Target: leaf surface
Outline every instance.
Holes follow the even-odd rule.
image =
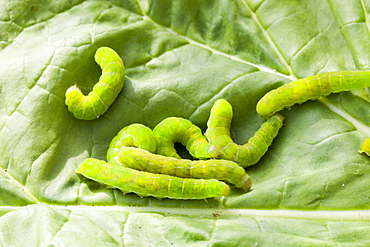
[[[86,157],[104,159],[109,143],[119,130],[132,123],[140,123],[152,128],[165,118],[173,116],[189,119],[204,131],[211,107],[217,99],[224,98],[233,105],[234,115],[231,131],[233,139],[240,144],[245,143],[264,121],[254,110],[258,101],[268,91],[293,80],[328,71],[370,69],[369,3],[365,1],[232,0],[181,1],[129,0],[61,1],[49,0],[44,2],[4,0],[0,2],[0,103],[0,225],[0,243],[5,246],[21,246],[27,238],[30,246],[97,246],[147,245],[160,246],[197,246],[214,245],[241,246],[365,246],[369,244],[370,158],[357,152],[361,141],[370,136],[370,99],[368,89],[335,94],[317,101],[305,103],[280,112],[286,117],[285,124],[267,153],[258,164],[246,170],[253,182],[252,191],[246,193],[233,187],[231,195],[220,202],[213,200],[180,200],[141,198],[133,194],[123,194],[77,175],[75,169]],[[96,120],[84,121],[73,118],[64,103],[64,93],[69,86],[77,84],[85,93],[89,92],[102,73],[92,56],[100,46],[111,46],[121,57],[127,69],[124,89],[107,112]]]

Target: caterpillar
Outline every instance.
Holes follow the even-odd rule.
[[[203,135],[201,130],[189,120],[177,117],[170,117],[165,119],[157,125],[155,127],[153,130],[157,145],[156,153],[159,154],[170,157],[181,158],[178,154],[174,146],[174,142],[179,142],[186,147],[189,152],[194,158],[201,159],[207,159],[211,157],[209,153],[211,146]]]
[[[90,93],[86,97],[76,85],[72,86],[66,90],[65,98],[66,96],[65,103],[68,107],[68,110],[72,113],[75,118],[85,120],[92,120],[97,118],[106,112],[108,108],[115,100],[122,89],[124,84],[125,70],[124,64],[118,54],[112,49],[108,47],[100,47],[95,54],[95,60],[100,66],[102,70],[102,74]]]
[[[192,179],[180,178],[172,176],[139,171],[137,170],[121,166],[110,164],[104,161],[91,158],[88,158],[82,162],[76,172],[87,178],[106,185],[113,188],[117,188],[124,193],[130,193],[132,192],[142,197],[151,196],[158,198],[185,199],[203,199],[213,197],[217,199],[230,195],[230,188],[226,183],[213,179]]]
[[[231,105],[225,100],[221,99],[216,101],[211,110],[211,114],[207,123],[207,130],[205,134],[210,143],[214,145],[211,155],[214,158],[219,158],[233,161],[244,167],[248,167],[257,163],[267,151],[273,140],[275,138],[283,124],[284,116],[277,114],[271,117],[261,125],[260,129],[250,138],[246,144],[240,145],[234,143],[230,136],[230,126],[233,114]]]
[[[360,149],[358,151],[360,154],[364,153],[368,155],[369,157],[370,155],[370,138],[365,139],[362,143],[361,142]]]
[[[109,146],[106,157],[107,161],[112,164],[122,165],[118,158],[118,153],[121,147],[134,147],[146,150],[154,154],[156,150],[156,140],[152,131],[150,128],[144,125],[136,123],[137,124],[132,124],[123,128],[119,132],[112,140]]]
[[[251,186],[251,181],[249,175],[246,174],[244,169],[234,162],[225,160],[217,160],[213,159],[209,160],[198,160],[194,161],[186,159],[179,159],[172,157],[167,157],[150,153],[144,150],[131,147],[122,147],[119,151],[118,158],[121,163],[125,166],[135,169],[148,172],[165,174],[185,178],[196,178],[224,180],[235,185],[237,187],[247,191]]]
[[[332,93],[337,93],[343,91],[348,91],[365,87],[370,87],[370,71],[339,71],[335,72],[327,72],[294,81],[286,84],[265,94],[258,102],[256,109],[258,114],[265,119],[267,119],[275,113],[285,108],[289,108],[295,104],[300,104],[309,100],[315,100],[322,96],[326,96]]]

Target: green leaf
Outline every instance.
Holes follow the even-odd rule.
[[[129,0],[68,0],[27,1],[4,0],[0,2],[0,126],[0,246],[23,246],[26,239],[28,246],[149,246],[365,246],[369,244],[370,158],[357,152],[361,141],[370,136],[369,89],[331,95],[314,102],[308,102],[280,112],[286,117],[283,127],[267,153],[257,165],[246,169],[254,184],[250,193],[233,188],[230,196],[219,202],[215,200],[160,200],[150,197],[141,198],[134,194],[124,194],[76,174],[75,170],[83,160],[90,157],[104,160],[110,142],[120,129],[132,123],[140,123],[152,128],[167,117],[182,117],[188,119],[205,131],[211,107],[217,99],[224,98],[230,102],[234,112],[231,133],[237,143],[244,144],[265,121],[254,110],[258,101],[268,91],[290,81],[328,71],[370,69],[369,3],[365,1],[231,0],[181,0],[177,1]],[[86,121],[75,119],[66,108],[64,94],[69,86],[77,84],[85,93],[89,92],[100,76],[101,70],[94,60],[95,51],[102,46],[111,47],[120,55],[127,69],[124,88],[107,112],[96,120]]]

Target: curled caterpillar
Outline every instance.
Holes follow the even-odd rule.
[[[120,130],[118,134],[113,138],[109,146],[106,157],[107,161],[112,164],[122,165],[118,159],[118,155],[119,151],[122,147],[134,147],[146,150],[154,154],[156,150],[156,140],[151,129],[141,124],[132,124],[127,126]]]
[[[230,194],[230,188],[226,183],[213,179],[189,179],[181,178],[165,175],[139,171],[126,167],[110,164],[104,161],[91,158],[88,158],[82,162],[76,172],[90,179],[109,186],[113,188],[117,188],[125,193],[130,193],[132,192],[142,197],[151,196],[158,198],[185,199],[203,199],[213,197],[217,199]]]
[[[275,138],[283,124],[284,117],[278,114],[273,116],[263,123],[258,131],[250,138],[246,144],[240,145],[234,143],[230,136],[230,126],[232,118],[232,106],[225,100],[221,99],[216,101],[213,107],[212,106],[210,117],[207,123],[208,128],[205,134],[211,144],[213,144],[214,148],[211,153],[213,158],[219,158],[234,161],[243,167],[247,167],[256,164],[267,151],[273,140]]]
[[[198,160],[194,161],[186,159],[179,159],[172,157],[167,157],[150,153],[147,151],[130,147],[122,147],[119,152],[118,157],[119,161],[125,166],[142,171],[171,175],[184,178],[195,178],[212,179],[223,180],[233,184],[237,187],[245,190],[249,190],[251,186],[251,181],[249,175],[246,174],[244,169],[234,162],[225,160],[217,160],[213,159],[209,160]]]
[[[77,119],[92,120],[97,118],[107,111],[108,107],[113,103],[122,89],[124,84],[125,70],[124,64],[118,54],[112,49],[108,47],[100,47],[95,54],[95,60],[100,66],[102,70],[102,74],[99,79],[99,81],[94,86],[92,91],[86,96],[82,93],[80,89],[75,85],[67,89],[65,96],[66,98],[65,103],[68,107],[68,109]]]
[[[194,158],[201,159],[206,159],[210,158],[209,150],[211,146],[203,135],[201,130],[189,120],[177,117],[170,117],[165,119],[156,126],[153,130],[157,145],[156,153],[159,154],[170,157],[181,158],[178,154],[174,146],[174,142],[179,142],[186,147],[189,152]]]
[[[309,100],[315,100],[322,96],[326,96],[332,93],[337,93],[343,91],[348,91],[365,87],[370,87],[370,71],[339,71],[335,72],[327,72],[294,81],[286,84],[269,92],[258,101],[257,106],[257,113],[266,120],[275,113],[285,108],[291,107],[295,104],[300,104]]]

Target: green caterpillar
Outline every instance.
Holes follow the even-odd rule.
[[[156,153],[159,154],[170,157],[181,158],[178,154],[174,146],[174,142],[179,142],[186,147],[189,152],[194,158],[201,159],[208,159],[211,157],[209,151],[211,148],[211,146],[203,135],[201,130],[189,120],[177,117],[170,117],[165,119],[156,126],[153,130],[157,145]]]
[[[210,155],[214,158],[219,158],[234,161],[243,167],[247,167],[256,164],[267,151],[273,140],[275,138],[283,124],[284,117],[280,115],[273,116],[263,123],[258,131],[250,138],[246,144],[240,145],[234,143],[230,136],[230,126],[233,114],[231,105],[225,100],[221,99],[216,101],[213,107],[212,106],[210,117],[207,123],[208,128],[205,134],[210,143],[214,145],[214,148]]]
[[[109,146],[106,157],[107,161],[112,164],[122,165],[118,159],[118,155],[119,151],[122,147],[134,147],[146,150],[154,154],[156,150],[156,140],[151,129],[141,124],[132,124],[125,127],[114,137]]]
[[[250,177],[246,174],[244,169],[232,161],[220,160],[198,160],[194,161],[186,159],[179,159],[172,157],[167,157],[150,153],[147,151],[131,147],[122,147],[119,152],[118,157],[119,161],[126,166],[135,169],[148,172],[165,174],[185,178],[196,178],[224,180],[235,185],[236,187],[241,188],[247,191],[251,186],[251,182]]]
[[[365,87],[370,87],[370,71],[339,71],[335,72],[327,72],[294,81],[286,84],[269,92],[261,98],[257,104],[257,113],[266,120],[275,113],[285,108],[289,108],[295,104],[300,104],[309,100],[315,100],[322,96],[326,96],[332,93],[336,93],[344,91],[348,91]]]
[[[65,96],[66,98],[65,103],[68,107],[68,109],[77,119],[92,120],[97,118],[106,112],[108,108],[115,100],[122,89],[124,84],[125,70],[124,64],[118,54],[112,49],[108,47],[100,47],[95,54],[95,60],[100,66],[102,70],[102,74],[100,77],[99,82],[95,84],[92,91],[86,96],[82,93],[80,89],[75,85],[67,89]]]
[[[90,179],[109,186],[110,187],[119,189],[124,193],[130,193],[132,192],[142,197],[151,196],[158,198],[185,199],[203,199],[213,197],[217,199],[230,195],[230,187],[226,184],[215,179],[188,179],[175,177],[167,175],[148,173],[121,166],[110,164],[104,161],[91,158],[88,158],[82,162],[76,172]]]
[[[359,150],[358,151],[360,154],[365,153],[369,156],[370,156],[370,138],[368,138],[366,139],[362,142]]]
[[[230,160],[236,162],[241,166],[246,167],[256,164],[266,152],[282,126],[283,116],[279,115],[274,116],[264,123],[261,127],[249,141],[244,145],[238,145],[234,143],[230,136],[230,125],[232,117],[232,106],[225,100],[221,99],[216,101],[211,110],[210,117],[207,124],[208,128],[204,136],[199,128],[193,124],[188,120],[181,118],[171,117],[164,120],[155,127],[152,134],[151,130],[143,125],[137,124],[131,125],[122,129],[116,137],[112,140],[107,153],[107,162],[114,164],[120,164],[117,158],[118,152],[121,147],[136,147],[155,153],[170,157],[181,158],[177,153],[173,143],[180,142],[186,146],[192,156],[199,159],[205,159],[214,158]]]
[[[337,93],[366,87],[370,87],[370,71],[339,71],[335,72],[329,72],[323,73],[288,83],[276,89],[269,92],[258,101],[257,106],[257,111],[260,116],[266,119],[278,111],[292,106],[297,103],[300,104],[309,100],[315,100],[322,96],[326,96],[332,93]],[[365,153],[370,156],[370,139],[366,139],[362,143],[358,153]]]

